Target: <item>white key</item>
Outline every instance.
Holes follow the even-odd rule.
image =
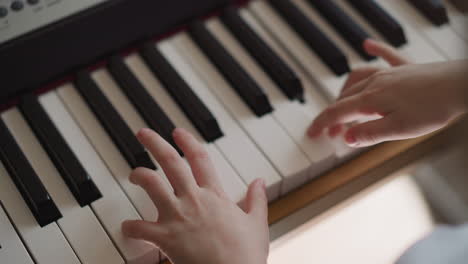
[[[235,171],[218,150],[214,144],[210,144],[205,142],[196,129],[185,115],[180,108],[168,93],[146,65],[140,56],[136,55],[131,55],[126,60],[127,65],[143,85],[152,97],[169,117],[176,127],[185,128],[201,142],[210,155],[210,157],[216,167],[220,181],[225,191],[234,202],[240,202],[245,195],[246,191],[246,185],[239,177]],[[161,43],[161,52],[164,52],[163,46],[167,46]],[[164,42],[168,45],[167,41]]]
[[[450,24],[451,28],[461,37],[467,42],[468,42],[468,15],[463,13],[459,10],[448,0],[445,0],[444,4],[447,10],[449,16]]]
[[[46,188],[62,214],[62,218],[58,220],[58,224],[64,234],[82,263],[125,263],[114,246],[89,206],[81,208],[75,199],[67,186],[28,125],[18,110],[15,108],[4,113],[2,117],[21,149]]]
[[[95,80],[101,90],[113,106],[130,128],[135,134],[139,132],[139,130],[149,127],[139,114],[135,108],[122,91],[112,77],[108,71],[104,69],[100,69],[92,74],[93,79]],[[162,169],[157,169],[158,173],[164,180],[171,189],[172,187]],[[150,156],[156,166],[159,168],[161,167],[151,154]]]
[[[159,259],[159,254],[157,249],[148,243],[131,239],[125,237],[121,231],[121,225],[124,220],[140,218],[138,214],[117,183],[114,178],[79,127],[75,122],[72,117],[55,92],[50,92],[40,97],[40,101],[49,116],[72,150],[93,179],[96,185],[102,193],[103,197],[92,204],[92,207],[97,216],[125,259],[126,263],[139,264],[146,264],[153,263]]]
[[[288,101],[286,97],[274,86],[267,86],[266,90],[276,110],[275,115],[295,141],[307,155],[313,163],[311,167],[312,170],[308,176],[313,177],[331,167],[335,159],[333,146],[324,135],[319,140],[312,140],[307,137],[306,132],[313,119],[315,119],[320,112],[327,107],[327,101],[317,90],[316,86],[307,78],[304,72],[265,30],[251,14],[248,10],[244,9],[240,13],[243,18],[251,27],[275,52],[296,74],[301,81],[304,88],[305,104]]]
[[[76,264],[81,263],[76,256],[62,232],[56,223],[52,223],[42,228],[38,224],[21,196],[2,163],[0,161],[0,198],[6,211],[7,211],[18,232],[36,263],[41,264],[61,264],[65,263]]]
[[[276,199],[279,195],[281,178],[264,156],[257,148],[245,132],[241,129],[228,112],[234,114],[239,113],[244,119],[250,119],[252,115],[239,99],[234,106],[229,108],[215,97],[212,92],[217,89],[224,89],[233,100],[238,100],[237,94],[233,93],[230,86],[202,52],[188,36],[186,33],[182,33],[173,38],[172,42],[177,48],[179,52],[185,59],[186,63],[178,63],[178,69],[191,84],[194,91],[216,115],[220,126],[225,136],[215,142],[220,149],[246,183],[250,184],[255,178],[260,177],[266,181],[268,197],[270,201]]]
[[[280,102],[282,97],[276,93],[280,91],[276,86],[254,61],[221,23],[218,19],[213,19],[207,23],[207,27],[226,49],[236,60],[250,75],[257,84],[264,90],[273,106],[274,110],[272,114],[261,118],[259,118],[252,114],[249,115],[249,121],[243,122],[244,127],[259,146],[270,159],[280,172],[284,179],[283,187],[281,191],[283,194],[288,192],[296,186],[289,187],[291,182],[303,183],[307,178],[307,173],[303,173],[310,167],[311,163],[293,140],[292,140],[278,120],[278,110],[273,101]],[[215,89],[220,91],[217,95],[224,100],[226,105],[230,104],[234,105],[236,102],[227,98],[231,96],[221,95],[226,92],[219,89]],[[285,98],[283,101],[289,104],[289,100]],[[275,99],[270,96],[278,95]],[[269,137],[265,136],[269,133]]]
[[[16,232],[14,228],[2,206],[0,201],[0,261],[3,263],[29,264],[33,264],[33,262],[21,240],[19,236]]]
[[[413,26],[405,22],[402,18],[402,14],[391,9],[386,7],[386,4],[378,2],[382,7],[396,19],[398,20],[403,28],[406,35],[408,44],[405,45],[398,50],[411,60],[416,63],[428,63],[444,61],[447,59],[437,50],[425,39],[413,28]]]
[[[235,116],[244,128],[283,176],[283,180],[287,182],[289,178],[306,177],[304,173],[311,164],[296,144],[281,126],[275,119],[275,114],[266,115],[260,118],[251,113],[247,113],[249,110],[245,104],[241,104],[241,98],[235,94],[234,89],[230,87],[225,87],[225,90],[218,87],[214,92],[234,114],[234,107],[237,111]],[[207,22],[207,27],[239,64],[245,69],[261,88],[266,89],[266,86],[275,84],[268,83],[268,79],[251,58],[246,53],[222,24],[218,19],[213,19]],[[283,189],[283,193],[287,191]]]
[[[283,49],[287,53],[296,61],[299,66],[303,68],[309,78],[315,80],[327,95],[330,101],[334,101],[339,94],[345,81],[348,76],[337,76],[328,69],[325,65],[315,54],[299,36],[266,1],[253,1],[249,9],[255,16],[263,27],[276,41]],[[337,151],[337,156],[341,159],[346,159],[357,154],[358,151],[350,148],[343,144],[341,139],[335,139],[333,142]],[[351,56],[350,61],[352,65],[359,66],[361,62],[355,53],[346,48]],[[312,13],[311,8],[302,3],[308,12],[303,12],[309,17]],[[346,45],[342,43],[342,40],[338,40],[344,48]],[[338,39],[335,33],[335,38]]]
[[[452,29],[449,25],[435,26],[432,24],[424,17],[412,6],[406,0],[396,0],[392,1],[382,0],[377,0],[383,7],[394,15],[402,23],[414,28],[415,33],[419,34],[422,36],[438,50],[443,54],[446,59],[459,59],[468,58],[468,50],[466,42],[461,39]]]
[[[345,54],[348,60],[349,66],[353,69],[358,68],[363,66],[367,66],[371,65],[380,66],[381,62],[378,60],[370,61],[366,61],[357,54],[354,50],[338,32],[308,3],[304,0],[291,0],[315,25],[321,29],[323,33],[327,35],[334,44]],[[343,84],[338,87],[327,86],[326,89],[331,89],[330,92],[334,95],[334,99],[338,96],[341,91]],[[368,32],[369,34],[372,32]]]
[[[320,88],[326,93],[331,102],[335,99],[346,79],[346,76],[339,77],[330,71],[315,53],[307,45],[301,38],[287,23],[270,5],[267,1],[262,1],[258,0],[252,2],[249,6],[250,10],[267,31],[271,33],[272,37],[276,40],[305,71],[311,78],[320,84]]]
[[[412,28],[407,26],[408,25],[401,24],[404,30],[408,43],[398,48],[399,53],[406,58],[412,61],[419,63],[425,63],[445,60],[443,56],[438,52],[424,39],[419,36]],[[373,36],[377,36],[379,41],[384,41],[383,37],[361,16],[350,5],[347,1],[341,0],[337,0],[336,3],[341,7],[352,17],[355,22],[359,24]],[[398,18],[394,17],[398,21],[400,22]]]
[[[184,47],[180,44],[179,51],[185,53],[186,57],[190,59],[192,66],[205,81],[213,94],[222,102],[224,106],[233,116],[257,146],[270,161],[275,168],[279,171],[282,176],[291,175],[295,168],[291,164],[287,164],[291,157],[281,160],[284,153],[279,153],[278,148],[282,142],[277,140],[278,137],[283,138],[288,142],[289,138],[270,115],[266,115],[261,118],[256,117],[244,103],[230,85],[224,79],[198,48],[190,47]],[[267,179],[267,184],[275,185],[277,181],[276,174],[273,178]],[[289,151],[285,149],[285,154]],[[222,131],[228,131],[226,128]],[[188,44],[188,41],[183,44]],[[253,173],[252,176],[255,177]]]
[[[147,125],[132,104],[127,98],[125,94],[121,91],[117,83],[106,69],[101,69],[92,73],[92,77],[98,85],[101,90],[117,111],[121,116],[127,123],[130,128],[135,134],[142,128],[147,127]]]
[[[356,23],[360,25],[373,39],[378,39],[376,40],[384,41],[385,40],[381,33],[376,30],[375,29],[372,25],[368,24],[367,20],[352,7],[347,0],[331,0],[333,1]]]
[[[128,163],[114,144],[112,140],[100,123],[96,118],[76,89],[73,85],[69,84],[58,89],[58,94],[86,135],[90,142],[106,164],[124,191],[143,219],[149,221],[155,221],[157,218],[157,210],[154,204],[146,193],[139,187],[133,184],[128,180],[132,170]]]

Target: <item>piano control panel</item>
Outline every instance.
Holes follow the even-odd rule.
[[[0,45],[6,42],[43,27],[63,19],[86,9],[110,0],[0,0]]]

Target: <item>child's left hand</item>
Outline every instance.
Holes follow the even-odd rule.
[[[269,243],[267,216],[267,199],[265,193],[265,186],[262,180],[257,180],[250,185],[245,204],[245,210],[241,209],[227,197],[219,182],[217,173],[202,145],[189,133],[181,129],[176,129],[173,136],[177,144],[184,153],[189,165],[180,157],[176,150],[156,133],[148,129],[143,129],[138,134],[138,139],[149,150],[159,163],[167,176],[174,190],[173,192],[157,172],[144,168],[137,168],[130,177],[131,181],[140,186],[146,191],[157,207],[159,212],[159,219],[155,222],[137,220],[124,222],[122,227],[124,234],[135,239],[140,239],[153,243],[161,249],[174,264],[216,264],[220,263],[227,264],[265,264],[267,259]]]

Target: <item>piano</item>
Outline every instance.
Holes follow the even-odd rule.
[[[158,164],[136,140],[134,133],[144,127],[153,128],[172,144],[171,133],[175,127],[185,127],[204,143],[218,169],[223,186],[233,201],[241,202],[249,183],[259,176],[266,180],[270,209],[271,224],[357,180],[366,173],[391,164],[401,166],[435,146],[426,144],[433,135],[411,140],[384,144],[360,151],[348,148],[340,137],[309,140],[304,134],[311,121],[336,98],[350,70],[363,65],[385,65],[380,59],[369,56],[362,50],[362,43],[367,37],[389,42],[412,61],[420,63],[468,58],[467,16],[448,0],[257,0],[236,2],[225,0],[138,0],[0,0],[0,160],[0,263],[75,264],[111,263],[116,264],[156,264],[165,259],[155,246],[125,238],[119,228],[125,219],[157,220],[157,210],[147,196],[127,179],[131,170],[139,166],[155,169],[165,178]]]

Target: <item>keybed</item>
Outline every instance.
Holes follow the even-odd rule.
[[[0,181],[0,263],[114,263],[153,264],[162,258],[156,246],[126,238],[120,230],[122,221],[130,219],[158,220],[157,207],[143,191],[128,180],[132,169],[142,166],[153,169],[169,184],[166,176],[158,164],[137,140],[135,133],[146,126],[155,129],[176,148],[171,136],[175,127],[183,127],[189,131],[205,146],[218,170],[221,183],[231,201],[241,202],[249,184],[258,177],[265,179],[269,202],[274,201],[338,165],[359,154],[361,150],[351,149],[344,142],[343,137],[331,138],[326,135],[314,140],[307,138],[306,131],[310,122],[338,96],[350,70],[364,65],[385,66],[383,60],[364,55],[362,43],[368,37],[391,43],[407,58],[417,63],[423,63],[468,58],[468,38],[464,29],[468,18],[448,2],[435,0],[371,0],[365,1],[343,0],[314,1],[310,0],[254,0],[240,8],[228,7],[219,17],[195,21],[184,31],[155,43],[149,42],[127,56],[113,56],[99,69],[78,72],[74,81],[42,95],[26,95],[19,105],[3,113],[0,122],[1,144]],[[313,41],[329,43],[331,48],[325,49]],[[437,10],[437,17],[427,10]]]

